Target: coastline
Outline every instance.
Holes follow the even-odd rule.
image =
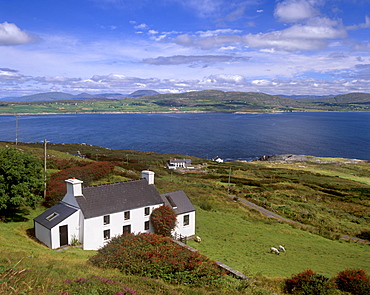
[[[41,115],[75,115],[98,114],[108,114],[106,115],[115,114],[183,114],[190,113],[188,114],[216,113],[241,114],[274,114],[297,113],[316,113],[314,112],[321,113],[369,113],[370,111],[332,111],[324,110],[326,111],[320,110],[303,110],[301,111],[289,111],[253,112],[242,111],[230,112],[205,111],[160,111],[139,111],[135,112],[131,111],[111,112],[101,111],[103,112],[63,112],[59,113],[55,112],[44,112],[32,113],[28,112],[22,113],[0,113],[0,116],[29,116],[36,115],[34,116]]]

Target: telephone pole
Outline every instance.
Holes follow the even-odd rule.
[[[15,140],[16,139],[15,143],[17,146],[18,140],[18,114],[16,114],[16,136]]]
[[[46,197],[46,188],[47,172],[47,166],[46,168],[47,162],[47,148],[46,150],[47,142],[48,142],[45,138],[43,142],[44,144],[44,200]]]

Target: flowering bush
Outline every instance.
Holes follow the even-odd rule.
[[[293,294],[316,295],[321,294],[319,295],[329,294],[333,289],[330,282],[328,278],[322,275],[317,274],[311,270],[306,271],[292,276],[292,278],[286,280],[285,283],[284,290],[286,293]]]
[[[98,250],[97,254],[89,259],[90,262],[97,266],[104,268],[116,268],[126,274],[158,278],[170,283],[198,286],[219,286],[223,281],[224,271],[219,268],[217,264],[197,252],[193,252],[174,243],[169,237],[165,237],[154,234],[142,233],[137,235],[131,234],[124,234],[114,238],[105,246]]]
[[[159,235],[166,236],[171,236],[171,234],[172,230],[176,227],[177,219],[176,214],[173,209],[168,206],[164,205],[162,206],[157,208],[153,210],[153,211],[150,218],[154,229],[154,232]]]
[[[338,289],[342,291],[348,292],[355,295],[370,294],[370,281],[369,277],[364,270],[358,269],[348,269],[339,273],[335,279],[336,284]]]

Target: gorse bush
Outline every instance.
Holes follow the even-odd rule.
[[[355,295],[359,295],[370,294],[370,281],[369,277],[364,270],[358,269],[348,269],[339,273],[335,279],[335,282],[338,289],[342,291],[348,292]]]
[[[211,287],[221,286],[224,281],[224,271],[219,268],[217,264],[197,252],[193,252],[173,242],[169,237],[165,237],[154,234],[142,233],[137,235],[131,234],[124,234],[114,238],[104,247],[98,250],[97,254],[89,259],[91,263],[99,267],[106,268],[115,268],[126,274],[142,276],[159,279],[163,280],[170,283],[196,286]]]
[[[164,205],[162,206],[157,208],[153,210],[153,211],[150,218],[152,224],[154,228],[154,232],[159,235],[166,236],[171,236],[171,234],[172,230],[176,227],[177,219],[176,214],[173,209],[168,206]]]
[[[284,290],[286,293],[293,294],[316,295],[320,295],[331,294],[331,291],[333,291],[333,287],[331,283],[328,278],[322,275],[316,273],[311,270],[307,270],[307,271],[294,275],[289,279],[288,278],[285,282]]]

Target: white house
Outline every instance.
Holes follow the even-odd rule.
[[[70,244],[74,241],[81,243],[84,250],[97,250],[106,244],[113,237],[126,233],[154,232],[150,220],[150,214],[154,209],[163,205],[170,205],[177,214],[178,223],[174,233],[183,237],[190,237],[195,235],[195,209],[189,199],[183,191],[179,191],[161,194],[157,190],[154,185],[154,171],[142,171],[142,179],[88,187],[82,188],[82,181],[77,179],[66,179],[67,192],[62,201],[47,210],[34,219],[35,234],[36,238],[52,249],[58,248]]]
[[[213,158],[212,161],[214,161],[218,163],[222,163],[225,161],[223,159],[217,156],[218,157]]]
[[[185,168],[189,169],[194,168],[191,165],[191,159],[172,159],[168,161],[167,166],[170,169]]]

